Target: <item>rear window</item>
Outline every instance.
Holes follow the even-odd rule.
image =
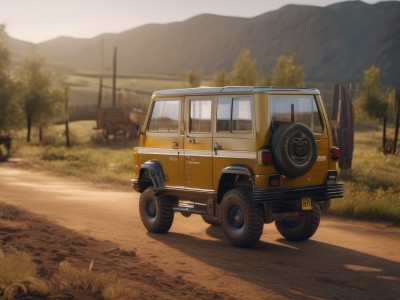
[[[273,131],[282,124],[295,123],[302,123],[307,126],[316,134],[323,134],[323,128],[320,113],[314,96],[310,95],[287,95],[283,96],[270,96],[270,108]]]

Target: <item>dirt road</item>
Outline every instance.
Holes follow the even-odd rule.
[[[212,290],[226,293],[239,299],[400,299],[400,229],[388,226],[323,218],[319,229],[311,240],[298,243],[283,240],[272,224],[266,225],[261,240],[253,249],[239,249],[232,246],[226,241],[220,229],[206,225],[198,215],[187,218],[177,213],[170,233],[163,235],[148,234],[140,221],[138,210],[138,194],[130,189],[128,179],[126,189],[122,191],[112,190],[96,185],[69,178],[64,178],[41,172],[16,169],[0,165],[0,201],[15,205],[45,217],[50,221],[101,240],[108,240],[116,243],[127,249],[135,249],[138,257],[163,269],[170,274],[179,274],[188,280],[195,282]]]

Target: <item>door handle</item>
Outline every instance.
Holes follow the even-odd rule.
[[[174,149],[178,149],[179,148],[179,144],[177,142],[173,142],[172,144],[172,148]]]
[[[214,147],[215,155],[217,155],[217,151],[220,150],[224,149],[222,147],[222,146],[217,143],[214,143]]]

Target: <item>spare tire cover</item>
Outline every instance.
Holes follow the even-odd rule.
[[[277,171],[282,174],[289,177],[297,177],[302,175],[309,171],[313,166],[317,158],[317,147],[314,135],[310,129],[305,125],[301,123],[292,123],[280,126],[273,134],[271,144],[274,165]]]

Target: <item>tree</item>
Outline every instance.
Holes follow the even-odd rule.
[[[294,63],[294,55],[280,55],[276,60],[276,64],[273,70],[271,78],[271,84],[275,86],[290,87],[304,87],[304,71],[301,66]]]
[[[9,68],[10,58],[10,53],[7,44],[7,35],[5,25],[0,24],[0,71],[2,75],[6,73],[7,72]]]
[[[202,73],[198,71],[190,70],[186,73],[186,81],[189,87],[198,87],[201,85],[202,79]]]
[[[375,66],[371,66],[370,68],[364,71],[364,81],[362,90],[360,98],[361,106],[370,118],[382,120],[385,116],[388,108],[388,104],[385,100],[384,96],[381,92],[380,77],[380,69]]]
[[[234,65],[232,72],[230,74],[230,85],[256,85],[259,75],[259,73],[256,67],[256,61],[252,58],[250,49],[245,48],[241,52],[237,58]]]
[[[211,85],[217,87],[221,87],[229,85],[230,80],[229,75],[229,74],[223,71],[218,71],[213,74],[211,82]]]
[[[13,128],[18,127],[21,115],[21,112],[17,96],[18,90],[17,85],[11,74],[10,67],[10,53],[7,44],[7,38],[6,29],[4,25],[0,25],[0,131],[7,131]]]
[[[26,61],[21,74],[23,89],[23,94],[24,108],[27,124],[27,142],[31,142],[31,130],[32,126],[37,126],[39,129],[39,140],[42,141],[42,128],[46,127],[49,123],[55,119],[62,109],[63,101],[62,94],[59,90],[59,88],[55,88],[51,80],[52,76],[49,71],[45,67],[45,60],[33,53]]]

